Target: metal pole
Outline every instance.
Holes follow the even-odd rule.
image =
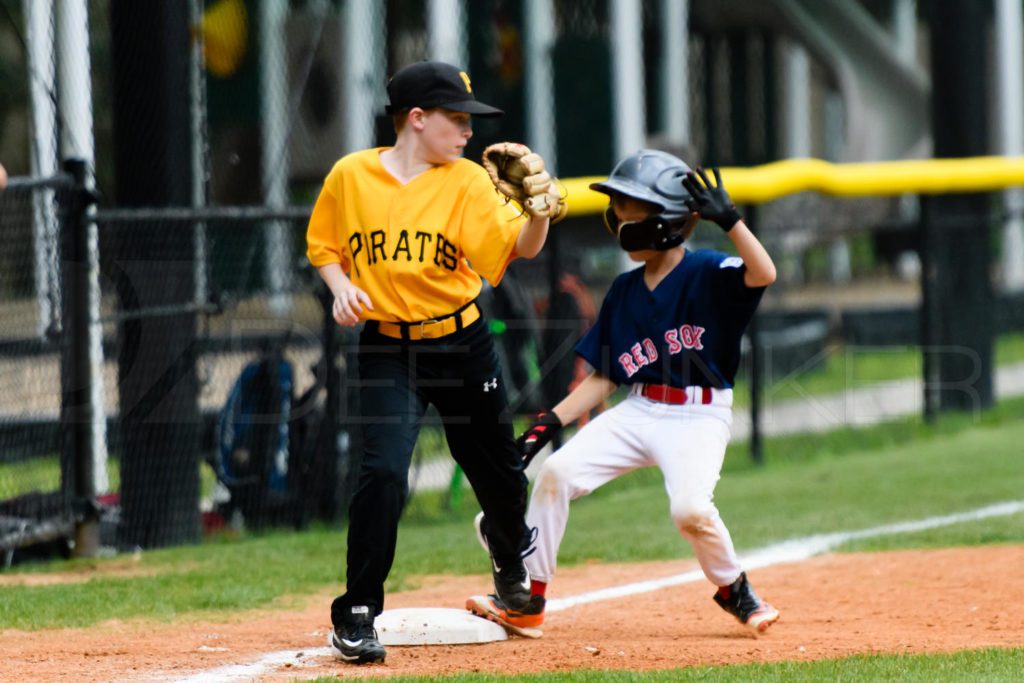
[[[93,378],[91,370],[90,327],[90,269],[88,265],[90,246],[88,211],[95,201],[95,195],[88,186],[87,162],[83,159],[69,159],[65,164],[65,170],[72,175],[74,182],[68,219],[64,229],[66,280],[65,345],[66,370],[70,381],[65,380],[62,398],[62,413],[63,431],[69,442],[73,476],[72,507],[75,513],[75,541],[74,554],[78,557],[95,557],[100,548],[96,480],[92,473],[95,458],[92,428],[94,413],[91,398]]]
[[[782,86],[782,98],[784,114],[783,156],[787,158],[809,158],[811,154],[810,60],[804,47],[794,42],[787,41],[783,43],[781,59],[783,71]]]
[[[639,0],[611,0],[610,10],[611,42],[614,141],[615,159],[620,159],[645,146],[646,131],[645,88],[643,58],[642,10]]]
[[[751,319],[747,329],[747,333],[750,344],[750,417],[751,421],[750,442],[750,452],[753,462],[759,465],[763,463],[763,437],[761,425],[761,407],[763,390],[762,385],[763,363],[761,341],[759,331],[758,317],[756,313]],[[757,206],[751,205],[745,209],[745,222],[753,231],[757,218]]]
[[[892,31],[894,35],[897,53],[902,62],[908,65],[914,65],[917,60],[916,50],[917,46],[917,0],[894,0],[892,11]]]
[[[841,160],[843,151],[843,130],[845,118],[844,112],[845,108],[840,93],[832,92],[826,95],[824,99],[825,159],[834,163]],[[848,239],[842,234],[833,239],[829,247],[828,255],[829,263],[829,281],[834,284],[843,284],[849,282],[852,278],[851,256]]]
[[[939,394],[940,378],[936,352],[940,341],[939,326],[941,321],[938,309],[939,301],[936,247],[936,227],[932,221],[934,199],[924,196],[920,203],[919,232],[920,256],[922,265],[920,277],[920,286],[922,294],[920,322],[920,345],[922,350],[923,400],[923,418],[926,423],[934,424],[939,414]]]
[[[264,204],[274,209],[287,205],[289,171],[288,148],[288,88],[285,34],[285,22],[288,12],[288,3],[284,0],[265,0],[259,3],[260,19],[260,91],[262,122],[261,170],[263,179]],[[265,227],[266,259],[265,270],[270,296],[270,311],[278,315],[288,314],[292,304],[289,294],[292,267],[291,244],[286,223],[279,221],[269,221]]]
[[[56,47],[59,91],[58,106],[65,133],[61,136],[62,156],[66,159],[82,160],[84,190],[91,193],[95,187],[95,162],[88,26],[88,8],[85,0],[61,0],[57,17],[55,43]],[[103,373],[102,327],[100,321],[99,244],[97,226],[91,221],[84,223],[86,249],[80,262],[88,266],[85,297],[88,304],[88,323],[85,329],[90,361],[88,365],[92,424],[91,431],[93,461],[89,465],[89,472],[94,481],[95,492],[106,491],[108,487],[105,400]],[[91,203],[85,210],[91,216],[96,210]],[[76,290],[76,296],[84,294]]]
[[[375,141],[375,115],[378,108],[379,93],[385,80],[383,71],[386,60],[384,49],[382,10],[374,0],[349,0],[339,18],[341,22],[341,34],[345,36],[344,52],[345,58],[345,67],[341,78],[344,91],[346,124],[344,128],[343,152],[347,153],[371,147]]]
[[[58,101],[61,119],[65,125],[61,139],[63,158],[81,158],[87,167],[85,181],[88,190],[94,188],[94,152],[92,102],[88,24],[88,10],[85,0],[60,0],[55,41],[57,56],[59,94]]]
[[[206,129],[205,65],[203,55],[204,44],[203,31],[196,31],[193,36],[189,57],[189,68],[192,178],[191,205],[195,208],[205,207],[207,202],[208,152]],[[194,252],[194,304],[200,306],[206,302],[208,297],[207,266],[207,231],[205,221],[196,221],[193,230]],[[201,25],[203,12],[201,0],[189,0],[193,26]]]
[[[689,142],[691,137],[689,109],[689,88],[688,31],[689,0],[661,0],[662,22],[661,31],[662,35],[661,110],[660,122],[668,142],[673,145],[681,145]]]
[[[943,351],[934,355],[939,367],[939,409],[980,411],[994,404],[993,378],[995,317],[990,274],[992,257],[990,251],[991,197],[984,193],[962,193],[929,197],[934,224],[932,230],[936,296],[941,303],[930,310],[939,317],[935,328]],[[990,104],[985,79],[977,78],[987,67],[989,18],[985,4],[971,0],[948,0],[927,4],[931,29],[930,60],[932,75],[931,111],[935,158],[953,158],[976,156],[990,151]]]
[[[466,51],[465,26],[465,13],[461,0],[429,0],[427,10],[429,50],[431,59],[446,62],[464,69],[468,66]]]
[[[553,0],[526,0],[524,16],[524,40],[526,119],[526,141],[529,147],[542,156],[550,173],[557,177],[557,144],[555,124],[555,99],[553,89],[552,53],[555,40],[554,29],[555,25]]]
[[[57,135],[56,70],[54,56],[53,0],[23,0],[25,23],[26,57],[28,69],[31,124],[29,139],[30,149],[30,170],[34,177],[50,178],[57,173]],[[35,286],[38,312],[37,331],[40,336],[60,331],[61,294],[58,279],[58,261],[57,228],[52,189],[43,189],[33,194],[33,238],[35,257]]]
[[[609,24],[615,28],[610,32],[611,50],[613,142],[614,163],[646,145],[646,119],[643,56],[643,38],[641,16],[641,6],[638,0],[611,0]],[[619,270],[626,270],[635,266],[624,252],[619,252]]]
[[[1022,34],[1024,22],[1020,0],[996,0],[994,26],[996,34],[996,68],[998,85],[995,89],[995,107],[998,118],[999,153],[1009,156],[1024,156],[1024,64],[1024,50],[1022,46]],[[1024,205],[1024,191],[1019,187],[1006,189],[1003,195],[1003,203],[1007,216],[1003,224],[1002,241],[1002,282],[1004,290],[1010,292],[1024,292],[1024,218],[1019,214]]]

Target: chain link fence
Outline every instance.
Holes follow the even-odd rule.
[[[51,181],[15,181],[0,197],[0,235],[24,248],[5,251],[3,362],[3,406],[0,412],[0,519],[6,524],[0,541],[8,562],[57,549],[70,553],[76,524],[91,517],[100,547],[149,547],[191,541],[226,524],[302,526],[312,521],[343,519],[359,450],[358,396],[350,386],[357,330],[339,328],[331,317],[328,293],[305,258],[291,265],[288,291],[269,286],[267,225],[284,225],[289,239],[303,240],[309,208],[109,209],[91,210],[73,200],[82,189],[63,176]],[[537,365],[544,356],[532,297],[512,270],[502,288],[485,290],[480,303],[491,319],[517,412],[533,411],[544,404],[539,381],[548,370]],[[100,255],[98,284],[101,349],[98,375],[76,375],[93,361],[85,332],[67,324],[78,315],[88,316],[88,303],[71,311],[76,287],[90,288],[88,269],[62,245],[90,225],[97,228]],[[439,424],[428,418],[410,477],[413,490],[446,487],[453,475]],[[105,438],[97,449],[90,431],[91,395],[74,382],[100,384],[102,400],[96,408]],[[44,214],[54,217],[53,233],[33,251],[33,227]],[[47,274],[36,283],[33,272]]]
[[[333,325],[325,290],[305,258],[305,221],[328,169],[346,152],[392,142],[391,120],[383,114],[386,77],[414,59],[442,59],[467,67],[476,97],[506,111],[501,119],[478,119],[465,155],[476,160],[487,144],[507,138],[539,148],[561,178],[607,175],[624,140],[676,153],[692,165],[751,166],[795,154],[838,161],[846,143],[838,74],[814,52],[794,60],[794,37],[724,15],[710,2],[586,0],[193,0],[149,6],[129,0],[72,0],[64,3],[0,1],[0,160],[14,180],[0,195],[0,384],[0,548],[6,561],[87,546],[129,548],[193,542],[222,525],[294,525],[342,519],[360,449],[350,377],[356,332]],[[920,204],[916,196],[840,199],[804,193],[742,209],[780,268],[758,317],[767,379],[805,365],[848,328],[872,344],[903,343],[918,330],[904,310],[920,306]],[[551,406],[584,371],[571,353],[612,281],[628,264],[598,215],[573,215],[557,226],[537,259],[513,262],[500,288],[485,287],[480,300],[494,331],[516,414]],[[463,488],[438,427],[427,420],[410,476],[413,492],[448,488],[453,503]],[[856,317],[804,294],[858,279],[878,292]],[[701,229],[688,246],[733,249],[719,231]],[[68,157],[87,162],[80,183],[60,171]],[[792,92],[803,92],[809,117],[791,116]],[[999,329],[1016,329],[1020,305],[1007,307]],[[640,49],[634,71],[618,70],[630,47]]]
[[[68,177],[35,180],[15,179],[0,194],[0,238],[6,246],[0,252],[0,309],[4,323],[0,331],[0,485],[0,561],[10,564],[15,549],[24,546],[47,546],[67,553],[67,546],[61,542],[71,536],[74,526],[70,488],[61,485],[75,477],[74,463],[66,457],[60,421],[68,339],[62,324],[63,273],[60,240],[61,228],[74,219],[71,196],[74,185]]]

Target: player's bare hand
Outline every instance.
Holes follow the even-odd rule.
[[[340,326],[354,326],[359,322],[361,313],[365,310],[373,311],[373,305],[368,295],[360,288],[350,284],[340,293],[335,296],[332,309],[333,318]]]
[[[691,171],[686,174],[682,181],[683,186],[692,199],[688,203],[691,209],[699,214],[703,218],[714,222],[727,232],[742,218],[722,184],[720,173],[717,167],[712,168],[716,184],[712,184],[702,167],[697,167],[696,172]]]

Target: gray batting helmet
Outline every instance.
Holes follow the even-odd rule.
[[[682,179],[691,170],[688,165],[676,156],[659,150],[641,149],[620,161],[614,168],[607,180],[589,185],[590,189],[610,195],[617,193],[652,203],[658,206],[661,227],[653,232],[664,233],[667,229],[672,234],[660,234],[660,238],[647,229],[643,232],[650,234],[650,245],[641,248],[666,249],[682,243],[685,230],[696,219],[689,205],[690,195],[683,187]],[[605,215],[605,222],[609,230],[622,242],[616,218],[609,207]]]

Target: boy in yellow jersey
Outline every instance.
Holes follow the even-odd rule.
[[[452,456],[465,473],[488,520],[488,536],[496,592],[510,604],[524,606],[530,599],[530,582],[521,556],[530,543],[525,518],[527,479],[515,444],[501,370],[488,327],[475,301],[484,279],[497,286],[512,258],[535,256],[545,244],[549,217],[523,214],[499,196],[482,166],[461,157],[472,132],[469,116],[499,116],[503,112],[476,100],[468,76],[450,64],[420,61],[397,72],[386,86],[397,137],[394,146],[356,152],[339,159],[327,176],[307,228],[308,257],[334,295],[333,315],[338,324],[349,327],[363,321],[358,354],[360,412],[365,445],[356,488],[349,510],[346,593],[333,601],[331,644],[339,658],[356,663],[383,661],[385,655],[372,624],[383,608],[383,586],[393,561],[399,520],[407,495],[408,469],[426,406],[433,404],[441,415]]]

